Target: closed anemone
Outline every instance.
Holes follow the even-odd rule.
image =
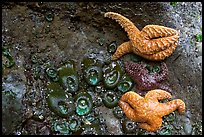
[[[160,66],[155,66],[152,68],[152,72],[155,73],[159,73],[160,71]]]
[[[74,76],[66,76],[68,77],[64,77],[63,82],[66,87],[66,91],[71,92],[71,93],[77,91],[78,87],[77,84],[78,86],[77,82],[78,84],[78,79]]]
[[[56,114],[62,117],[68,117],[69,114],[73,114],[75,110],[74,102],[73,98],[70,94],[66,94],[62,88],[61,90],[61,88],[58,84],[54,83],[50,83],[48,86],[48,93],[49,91],[47,98],[48,107],[49,107],[51,111],[52,111]]]
[[[45,19],[49,22],[53,21],[54,17],[54,13],[51,11],[49,11],[45,13]]]
[[[68,60],[67,63],[58,69],[59,78],[59,82],[62,86],[65,90],[66,89],[67,92],[73,93],[77,91],[79,86],[79,77],[74,64],[75,62],[72,60]]]
[[[58,81],[59,78],[57,70],[53,68],[47,68],[46,71],[46,75],[47,73],[48,77],[54,81]]]
[[[119,106],[116,106],[116,108],[115,106],[113,110],[113,114],[116,118],[120,119],[124,117],[124,113],[122,109],[122,108],[119,107]]]
[[[109,91],[105,93],[103,98],[103,102],[105,106],[109,108],[113,108],[113,107],[117,106],[119,100],[116,94],[112,91]]]
[[[116,51],[117,47],[116,41],[112,41],[114,42],[110,42],[112,43],[108,45],[107,49],[109,53],[114,53]]]
[[[122,122],[122,130],[126,133],[134,133],[137,126],[135,122],[131,120],[127,119],[124,119]]]
[[[83,125],[80,130],[79,130],[74,134],[79,135],[100,135],[101,134],[100,125],[98,124],[93,124],[87,125],[88,124],[84,125]]]

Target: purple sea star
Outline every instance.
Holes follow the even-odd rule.
[[[126,63],[125,61],[125,69],[126,71],[132,79],[133,79],[137,86],[137,89],[140,90],[144,91],[156,89],[162,89],[167,91],[171,93],[172,93],[172,90],[166,85],[161,83],[168,78],[168,69],[165,63],[163,62],[162,62],[160,67],[160,71],[159,73],[155,73],[151,74],[149,73],[147,67],[146,69],[145,64],[136,63],[131,61],[127,61]]]

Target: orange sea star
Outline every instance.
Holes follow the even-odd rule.
[[[117,13],[112,12],[108,12],[103,16],[108,17],[114,19],[124,28],[127,33],[129,37],[130,41],[122,43],[117,49],[115,53],[113,55],[111,60],[115,60],[119,58],[123,55],[127,53],[133,52],[138,55],[149,60],[153,60],[157,61],[162,60],[171,55],[176,48],[178,43],[179,33],[179,32],[171,28],[166,27],[157,25],[147,25],[140,31],[130,20],[123,16]]]
[[[151,90],[143,97],[141,96],[135,92],[131,91],[127,92],[123,95],[119,101],[119,105],[123,110],[126,116],[130,119],[136,122],[140,122],[139,127],[146,130],[154,132],[161,127],[162,123],[162,117],[169,114],[177,109],[178,109],[179,113],[183,113],[185,110],[185,103],[180,99],[175,99],[170,101],[166,103],[161,103],[157,100],[168,99],[170,99],[172,95],[164,90],[158,89],[154,89],[156,90]]]

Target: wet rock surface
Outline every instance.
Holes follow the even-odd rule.
[[[7,68],[6,63],[10,60],[2,55],[2,131],[3,134],[54,134],[51,127],[53,121],[65,119],[57,116],[51,111],[50,111],[46,101],[46,92],[47,85],[51,80],[46,73],[47,66],[57,69],[61,67],[66,61],[71,59],[76,62],[76,70],[79,75],[80,84],[79,89],[85,89],[89,87],[83,79],[81,64],[82,60],[88,55],[93,58],[96,58],[104,64],[109,64],[112,53],[108,46],[114,42],[117,46],[128,40],[126,33],[120,25],[114,21],[104,17],[104,13],[110,11],[119,13],[130,19],[140,30],[145,26],[150,24],[161,25],[180,30],[180,34],[179,43],[176,49],[170,57],[164,60],[167,65],[169,72],[169,77],[168,82],[173,91],[172,95],[173,99],[180,98],[186,103],[186,113],[181,115],[175,111],[175,115],[169,115],[164,117],[161,129],[154,133],[139,129],[136,125],[135,132],[129,133],[134,135],[147,134],[176,134],[180,135],[185,134],[202,135],[202,41],[197,38],[200,34],[202,38],[202,4],[199,2],[177,2],[173,5],[169,2],[124,2],[118,3],[110,2],[106,3],[78,2],[59,3],[31,2],[30,3],[22,2],[15,3],[11,2],[4,2],[2,5],[2,47],[8,48],[15,64],[14,66]],[[121,121],[126,117],[118,118],[114,117],[113,109],[105,107],[103,102],[98,111],[104,115],[99,115],[100,119],[106,120],[100,133],[103,134],[125,134],[121,128]],[[103,89],[95,93],[100,99],[105,91],[102,80],[99,84]],[[130,60],[131,53],[122,57],[118,60],[123,64],[123,61]],[[119,98],[124,93],[115,91]],[[124,66],[122,64],[122,70],[124,71]],[[96,114],[97,112],[93,109]]]

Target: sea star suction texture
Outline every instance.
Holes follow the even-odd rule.
[[[127,117],[132,120],[136,122],[139,122],[139,127],[148,131],[154,132],[160,128],[162,124],[162,117],[169,114],[178,109],[179,114],[180,113],[184,113],[185,109],[185,103],[180,99],[175,99],[170,101],[166,103],[161,103],[157,100],[170,99],[172,95],[164,90],[158,89],[154,89],[156,90],[151,90],[143,97],[136,93],[136,92],[131,91],[124,93],[119,101],[119,105],[122,109]]]
[[[154,89],[161,89],[166,90],[171,93],[172,93],[172,90],[166,85],[162,83],[162,82],[168,78],[168,69],[165,63],[161,61],[160,72],[151,74],[145,66],[145,64],[133,62],[131,61],[126,61],[125,64],[125,70],[127,73],[133,80],[136,84],[137,89],[139,90],[146,91]]]
[[[132,52],[146,59],[155,61],[164,60],[165,58],[170,56],[176,48],[178,43],[179,33],[179,32],[174,29],[162,26],[156,25],[147,25],[140,31],[130,20],[123,16],[117,13],[112,12],[108,12],[103,15],[106,17],[111,18],[115,20],[124,28],[127,33],[130,40],[130,41],[122,43],[117,49],[115,53],[113,54],[112,59],[112,60],[116,60],[125,54]]]

